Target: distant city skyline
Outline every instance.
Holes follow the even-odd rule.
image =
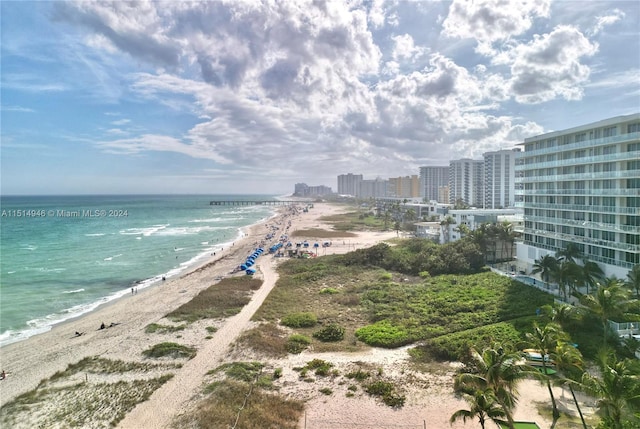
[[[480,1],[418,2],[372,0],[360,3],[339,1],[315,2],[310,0],[254,3],[213,1],[197,2],[0,2],[1,179],[0,194],[127,194],[192,193],[291,194],[295,182],[337,188],[336,176],[350,172],[371,176],[401,177],[419,174],[419,167],[445,165],[458,158],[482,159],[482,153],[512,148],[526,138],[611,117],[636,113],[640,108],[640,3],[624,1],[573,2],[544,0],[519,2]]]

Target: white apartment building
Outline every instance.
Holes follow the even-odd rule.
[[[442,203],[448,203],[448,197],[444,200],[440,200],[440,190],[444,187],[448,187],[449,181],[449,166],[427,166],[419,168],[420,176],[420,190],[421,188],[420,196],[425,198],[428,201],[436,201]]]
[[[489,209],[515,207],[515,161],[517,153],[520,152],[520,147],[515,149],[487,152],[483,154],[484,162],[484,208]]]
[[[518,179],[523,185],[523,203],[525,220],[523,244],[518,246],[518,267],[529,271],[535,260],[546,254],[552,254],[566,247],[567,243],[576,243],[589,260],[598,262],[608,276],[625,277],[629,269],[640,262],[640,113],[612,118],[589,124],[525,139],[524,148],[516,167],[523,175]]]
[[[349,173],[347,174],[338,175],[337,181],[338,183],[338,194],[342,195],[346,195],[357,196],[359,189],[360,183],[363,179],[363,174],[355,174]]]
[[[470,206],[482,208],[484,201],[484,160],[459,159],[459,160],[450,161],[449,172],[449,203],[455,204],[456,200],[460,199]]]

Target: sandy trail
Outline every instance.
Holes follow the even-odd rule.
[[[187,411],[186,405],[193,395],[199,392],[206,372],[220,365],[228,353],[228,348],[246,328],[252,316],[260,307],[275,285],[276,275],[273,265],[275,261],[267,254],[258,266],[263,276],[263,283],[260,289],[254,293],[249,303],[236,315],[228,319],[225,323],[205,345],[200,349],[195,357],[184,364],[175,377],[154,392],[150,398],[133,409],[117,427],[124,429],[155,428],[168,428],[174,418]]]

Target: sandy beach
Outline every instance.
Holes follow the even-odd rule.
[[[291,210],[283,208],[277,216],[250,228],[244,237],[197,269],[103,306],[85,316],[57,325],[51,331],[0,348],[0,365],[9,375],[0,382],[0,406],[33,389],[43,380],[86,357],[96,356],[123,361],[145,361],[141,352],[157,342],[160,337],[145,332],[145,327],[151,323],[165,323],[165,315],[233,271],[270,232],[276,236],[298,230],[331,228],[321,222],[320,217],[342,211],[339,206],[317,203],[306,213],[291,214]],[[446,428],[477,427],[477,421],[449,425],[450,414],[467,405],[454,396],[452,388],[455,364],[439,364],[434,373],[419,373],[412,370],[408,362],[406,348],[387,350],[373,348],[359,353],[304,353],[279,360],[271,360],[268,365],[283,368],[282,393],[306,401],[306,413],[298,426],[312,428],[382,428],[387,427]],[[251,318],[277,282],[276,268],[280,258],[264,255],[257,260],[257,276],[264,282],[240,313],[219,321],[195,322],[180,334],[180,342],[197,348],[197,355],[173,371],[176,375],[125,416],[117,427],[137,429],[170,427],[175,418],[190,411],[200,393],[206,372],[227,361],[238,360],[237,353],[230,353],[230,346],[244,330],[252,325]],[[340,369],[358,362],[367,362],[385,367],[387,374],[399,380],[413,380],[406,384],[407,403],[401,409],[392,409],[365,395],[345,398],[346,388],[329,396],[319,394],[317,385],[312,387],[296,382],[298,375],[293,368],[316,357],[332,362]],[[515,416],[520,421],[536,421],[542,428],[550,425],[549,417],[539,415],[537,402],[549,403],[546,388],[533,381],[525,381],[520,387],[520,400]],[[336,240],[332,246],[323,250],[326,254],[343,253],[395,237],[395,231],[387,232],[361,232],[348,240]],[[556,388],[561,407],[573,408],[569,397]],[[217,331],[208,337],[206,326],[216,324]],[[33,427],[32,422],[20,422],[26,427]],[[98,329],[102,323],[113,327]],[[75,331],[85,333],[76,338]]]

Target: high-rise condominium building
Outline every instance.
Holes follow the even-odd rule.
[[[520,148],[509,150],[502,150],[484,153],[483,155],[484,161],[484,208],[490,209],[514,207],[515,203],[515,160]]]
[[[358,196],[358,194],[360,183],[363,179],[363,175],[357,174],[348,173],[348,174],[339,175],[337,180],[338,182],[338,194],[347,195]]]
[[[520,180],[523,186],[525,224],[523,245],[518,247],[518,260],[531,264],[542,256],[564,249],[569,243],[575,243],[589,260],[598,262],[608,276],[625,277],[629,269],[640,262],[640,114],[617,117],[569,129],[526,139],[517,167],[522,173]]]
[[[448,203],[448,194],[446,199],[441,201],[439,197],[440,188],[448,186],[449,182],[449,166],[426,166],[424,167],[420,167],[420,181],[421,191],[420,196],[425,198],[428,201],[437,201],[441,203]]]
[[[480,208],[483,208],[484,196],[484,176],[483,172],[484,162],[483,160],[462,159],[458,160],[450,161],[449,172],[449,202],[454,205],[457,200],[461,200],[468,205]]]
[[[389,184],[387,195],[388,197],[407,198],[416,198],[420,196],[419,176],[415,175],[402,177],[392,178],[388,178]]]

